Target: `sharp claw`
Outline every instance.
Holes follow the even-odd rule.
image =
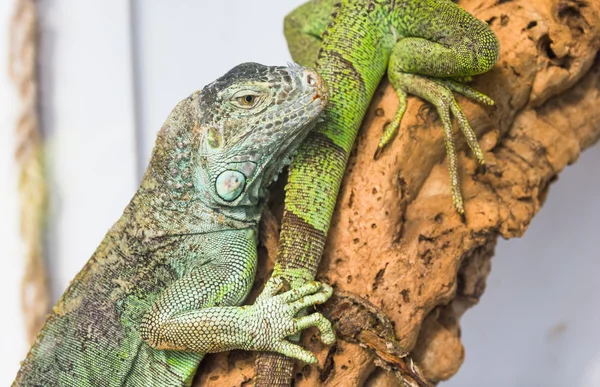
[[[378,145],[378,146],[374,154],[373,159],[376,160],[378,159],[381,154],[383,150],[383,147],[382,147]]]
[[[487,164],[483,163],[485,164],[480,164],[477,168],[476,173],[481,174],[486,174],[487,172]]]
[[[278,277],[280,278],[276,278],[272,290],[271,298],[277,295],[285,292],[289,290],[290,289],[290,285],[287,279],[286,279],[282,277]]]

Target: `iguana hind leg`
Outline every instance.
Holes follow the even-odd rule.
[[[441,121],[443,129],[450,176],[451,190],[454,207],[459,214],[464,215],[464,206],[460,188],[457,160],[451,114],[456,118],[459,127],[465,136],[467,142],[479,164],[483,167],[485,163],[484,155],[477,141],[477,137],[464,114],[455,99],[452,92],[456,91],[470,98],[487,105],[493,105],[493,101],[485,95],[480,93],[466,85],[447,79],[440,79],[419,75],[390,71],[388,75],[391,83],[396,90],[400,103],[391,123],[386,125],[375,154],[376,159],[383,150],[393,139],[398,131],[406,106],[407,94],[415,95],[429,102],[435,106]]]
[[[408,94],[418,96],[434,105],[440,117],[444,133],[450,175],[451,189],[454,207],[459,214],[464,216],[464,208],[458,174],[457,159],[452,128],[451,113],[456,120],[479,164],[483,167],[486,163],[475,134],[451,92],[455,91],[486,105],[493,105],[493,101],[485,95],[460,82],[470,80],[471,76],[488,71],[496,61],[498,53],[498,42],[496,37],[487,27],[465,11],[449,1],[425,0],[421,2],[409,2],[407,7],[419,5],[418,19],[408,22],[401,18],[406,9],[399,10],[395,16],[400,17],[394,24],[406,34],[417,35],[421,37],[400,37],[392,51],[388,67],[388,78],[398,94],[400,105],[392,121],[385,129],[374,157],[379,156],[386,145],[393,139],[399,128],[401,120],[406,108],[406,99]],[[455,26],[445,34],[448,18],[468,20],[463,31]],[[475,33],[479,37],[475,42],[472,38]]]

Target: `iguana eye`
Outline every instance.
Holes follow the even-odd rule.
[[[230,202],[236,200],[241,194],[245,188],[246,178],[241,172],[232,170],[228,170],[223,172],[217,177],[216,184],[216,191],[219,196],[225,201]]]
[[[246,95],[238,97],[237,98],[238,103],[244,107],[251,107],[255,106],[258,101],[258,96],[252,95],[248,94],[250,95]]]
[[[246,89],[247,90],[241,90],[236,93],[231,97],[231,101],[238,107],[245,109],[250,109],[256,107],[261,102],[262,93],[258,91],[254,90],[250,90]]]
[[[247,95],[243,97],[240,97],[241,102],[244,104],[250,105],[254,103],[255,99],[256,98],[252,95]]]

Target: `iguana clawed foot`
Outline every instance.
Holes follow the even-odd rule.
[[[260,298],[250,307],[255,309],[253,316],[259,322],[261,331],[253,335],[250,348],[263,351],[277,352],[287,356],[301,360],[307,363],[316,363],[317,359],[312,353],[289,341],[285,338],[299,333],[306,328],[316,327],[320,330],[322,342],[328,345],[336,341],[331,323],[322,314],[317,312],[302,316],[296,316],[300,311],[308,307],[324,303],[331,297],[333,290],[329,285],[313,281],[278,295],[277,293],[284,288],[284,281],[279,278],[275,278],[268,282],[266,291],[270,292],[271,298]]]
[[[456,150],[454,142],[452,122],[450,114],[456,118],[459,127],[463,133],[469,146],[483,171],[485,171],[485,161],[483,153],[477,141],[476,135],[453,95],[453,91],[461,94],[480,103],[490,106],[494,105],[493,99],[456,80],[390,71],[389,78],[396,91],[399,98],[399,106],[391,123],[386,126],[374,156],[376,158],[380,155],[385,146],[390,143],[397,133],[407,105],[407,94],[418,96],[434,105],[442,123],[444,133],[450,178],[453,203],[457,212],[464,217],[464,208],[459,181]]]

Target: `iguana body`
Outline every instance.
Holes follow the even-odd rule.
[[[188,386],[204,353],[233,349],[272,350],[312,362],[312,355],[283,339],[309,326],[319,326],[327,343],[334,339],[329,323],[319,314],[295,318],[296,312],[304,307],[326,301],[332,290],[315,282],[251,306],[240,307],[253,282],[256,268],[257,225],[266,196],[266,188],[313,126],[328,100],[326,85],[314,71],[299,66],[271,67],[249,63],[238,66],[219,79],[177,105],[159,133],[149,166],[140,187],[120,219],[110,230],[92,257],[75,278],[52,311],[17,375],[14,386]]]
[[[465,213],[460,193],[450,113],[454,115],[478,161],[483,164],[483,156],[474,134],[452,95],[453,90],[484,103],[492,104],[489,98],[452,79],[462,80],[489,70],[497,60],[499,48],[498,41],[488,26],[448,0],[312,0],[286,17],[285,32],[293,59],[304,65],[316,64],[316,68],[331,88],[331,100],[324,114],[324,121],[309,134],[292,165],[288,182],[278,257],[273,278],[283,277],[289,280],[293,288],[313,279],[323,251],[327,233],[347,161],[362,120],[377,86],[387,70],[392,85],[396,88],[400,101],[399,109],[392,123],[386,129],[378,151],[390,141],[399,125],[406,106],[407,93],[419,96],[435,105],[442,121],[445,133],[454,205],[459,214]],[[280,355],[262,354],[258,362],[257,386],[286,386],[290,383],[292,362]]]

